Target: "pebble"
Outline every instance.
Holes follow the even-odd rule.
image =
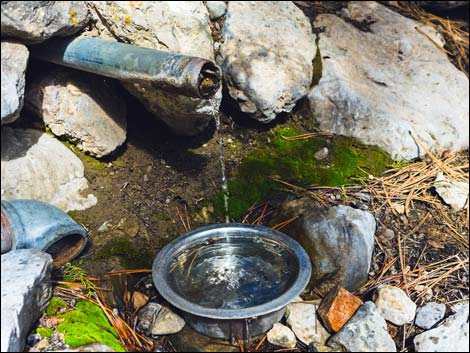
[[[450,180],[445,177],[442,172],[438,172],[434,185],[436,191],[443,200],[447,204],[451,206],[453,210],[458,211],[465,207],[469,207],[468,206],[469,185],[468,181],[464,182],[460,181],[456,181]]]
[[[396,325],[401,325],[412,322],[415,316],[416,310],[416,304],[408,297],[404,291],[396,287],[388,286],[380,286],[374,296],[374,301],[377,307],[378,312],[388,321]]]
[[[272,328],[267,334],[267,339],[269,343],[286,348],[293,348],[296,346],[297,342],[295,335],[288,327],[283,325],[279,323],[275,323]]]
[[[442,303],[430,302],[417,309],[415,321],[415,325],[426,330],[429,329],[439,322],[444,318],[446,310],[446,306]]]
[[[313,342],[316,342],[323,345],[330,336],[328,332],[317,318],[316,315],[317,305],[305,303],[297,302],[288,305],[286,311],[287,323],[300,341],[307,345]]]
[[[321,149],[314,154],[315,159],[319,160],[323,160],[327,158],[329,153],[329,152],[328,148],[325,147]]]

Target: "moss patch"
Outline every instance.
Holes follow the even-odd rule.
[[[296,136],[303,133],[297,129],[286,127],[278,127],[271,130],[273,137],[271,143],[262,145],[250,153],[241,163],[234,178],[229,181],[229,214],[231,218],[240,219],[241,215],[252,205],[274,195],[283,186],[268,178],[272,176],[297,185],[313,185],[338,186],[355,182],[354,177],[381,174],[392,161],[388,154],[373,146],[367,146],[353,139],[342,136],[337,136],[328,140],[324,138],[315,138],[299,140],[287,140],[282,137]],[[216,196],[214,202],[216,213],[220,215],[224,214],[223,193],[219,192]],[[315,153],[325,146],[329,151],[329,157],[323,161],[319,161],[314,157]]]
[[[53,332],[53,330],[49,328],[45,328],[41,327],[36,329],[36,333],[38,333],[43,338],[48,338],[52,336]]]
[[[56,297],[52,297],[50,302],[46,310],[47,315],[51,317],[56,315],[60,310],[67,307],[67,304],[63,301],[60,299]]]
[[[117,352],[126,352],[120,343],[116,332],[109,322],[101,308],[87,301],[79,300],[76,305],[76,309],[59,316],[65,320],[57,326],[58,331],[64,334],[65,342],[72,347],[76,347],[96,342],[107,345]]]
[[[142,247],[137,248],[135,244],[125,237],[121,237],[117,238],[114,238],[108,241],[100,247],[100,250],[95,259],[106,259],[115,256],[121,259],[123,264],[127,269],[144,268],[151,268],[155,254],[151,251]]]

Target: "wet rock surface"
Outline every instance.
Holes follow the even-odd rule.
[[[36,77],[29,85],[26,95],[26,105],[42,118],[44,122],[56,136],[65,138],[74,143],[82,150],[96,157],[101,158],[115,151],[126,140],[126,103],[119,94],[113,82],[90,74],[73,70],[52,69]]]
[[[290,303],[287,307],[286,313],[287,323],[300,341],[307,345],[313,342],[320,344],[325,344],[330,335],[320,322],[316,315],[316,313],[318,306],[310,303],[294,302],[296,303]]]
[[[91,194],[86,194],[88,187],[88,183],[84,176],[84,165],[75,154],[61,143],[47,134],[37,130],[2,127],[1,150],[1,197],[6,200],[19,199],[32,199],[49,203],[67,212],[71,210],[83,210],[96,204],[97,198]]]
[[[423,306],[418,308],[416,312],[415,325],[421,328],[425,329],[429,329],[432,327],[444,318],[446,310],[445,304],[433,302],[429,302]]]
[[[469,83],[465,75],[452,64],[445,53],[433,43],[444,43],[431,28],[403,16],[376,2],[349,2],[345,19],[329,14],[321,14],[315,19],[314,27],[326,29],[319,36],[319,48],[322,58],[322,76],[319,82],[308,95],[311,110],[321,130],[354,137],[368,144],[377,145],[398,159],[411,159],[424,154],[410,135],[410,130],[431,150],[442,152],[448,150],[455,152],[468,147]],[[363,28],[354,27],[354,23],[370,23]],[[420,32],[427,33],[433,41]]]
[[[209,17],[208,10],[202,2],[182,1],[176,2],[168,1],[140,2],[98,1],[92,3],[94,17],[98,22],[99,36],[149,48],[213,60],[214,59],[213,44],[209,23]],[[137,97],[146,108],[171,128],[176,134],[185,135],[195,135],[203,131],[218,112],[221,99],[220,92],[210,99],[191,98],[155,88],[149,83],[122,83],[130,93]]]
[[[416,336],[413,341],[416,352],[469,352],[469,307],[468,302],[465,306],[461,307],[457,313],[449,317],[439,326]]]
[[[332,347],[339,346],[350,352],[396,352],[396,347],[394,342],[387,331],[387,326],[385,320],[378,312],[373,302],[365,302],[341,330],[328,341],[328,345]]]
[[[404,291],[396,287],[388,286],[380,286],[374,296],[374,301],[378,311],[386,320],[391,322],[396,325],[401,325],[412,322],[415,316],[416,310],[416,305],[407,295]]]
[[[6,352],[22,351],[29,331],[47,305],[51,295],[51,287],[50,276],[52,268],[52,257],[48,254],[36,249],[23,249],[11,251],[1,255],[1,351]]]
[[[305,249],[309,255],[312,262],[312,270],[311,285],[325,293],[332,288],[339,285],[349,290],[354,290],[360,287],[368,278],[373,248],[376,223],[374,217],[368,212],[341,205],[329,208],[317,207],[311,199],[304,198],[285,203],[275,218],[272,224],[276,224],[277,220],[283,220],[300,215],[299,219],[283,228],[282,231],[297,240]]]
[[[1,125],[11,123],[17,119],[23,106],[25,83],[25,75],[29,54],[27,47],[19,43],[4,41],[2,39],[1,46]],[[3,24],[3,13],[2,15],[2,26]]]
[[[288,348],[292,348],[296,346],[297,342],[295,335],[288,327],[283,325],[279,323],[275,323],[270,331],[267,332],[267,339],[270,343],[281,347]]]
[[[17,38],[26,43],[36,43],[44,41],[49,38],[55,36],[67,36],[75,33],[88,23],[88,10],[84,1],[3,1],[1,4],[1,34],[3,38],[5,36]]]
[[[267,1],[263,2],[247,1],[234,1],[229,3],[224,26],[222,30],[223,42],[220,51],[221,56],[217,60],[223,71],[229,94],[241,111],[262,122],[272,121],[279,113],[292,111],[297,101],[307,94],[311,84],[313,71],[312,62],[315,55],[315,49],[314,40],[309,20],[292,2],[285,2]]]

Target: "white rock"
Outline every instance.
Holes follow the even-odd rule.
[[[1,44],[1,124],[11,123],[17,119],[23,106],[25,83],[25,75],[29,54],[27,47],[21,44],[12,42],[2,41]]]
[[[151,329],[151,334],[154,336],[164,335],[177,333],[182,330],[185,325],[185,320],[169,309],[162,306],[157,315]]]
[[[224,1],[205,1],[205,4],[207,8],[209,13],[210,19],[216,19],[224,15],[227,9],[227,6]]]
[[[307,94],[311,86],[313,69],[312,62],[315,55],[315,47],[310,22],[303,12],[290,1],[230,1],[228,7],[227,13],[222,31],[224,42],[221,47],[218,62],[222,68],[230,96],[235,100],[242,112],[247,113],[254,118],[262,122],[268,122],[274,119],[280,112],[291,112],[297,101]]]
[[[468,207],[469,185],[468,180],[467,182],[457,181],[453,181],[448,179],[444,176],[442,172],[439,172],[436,177],[434,185],[436,191],[446,204],[450,205],[453,209],[457,211]]]
[[[333,14],[320,14],[313,25],[317,28],[323,27],[326,31],[319,34],[319,48],[322,59],[322,75],[319,82],[308,95],[311,109],[321,130],[354,137],[368,144],[377,145],[391,154],[393,158],[410,159],[418,157],[418,146],[408,132],[414,133],[430,150],[441,152],[445,150],[459,151],[469,146],[469,82],[466,76],[451,63],[445,53],[423,34],[414,28],[418,27],[439,42],[436,32],[425,25],[405,17],[376,2],[368,1],[348,2],[349,17],[348,22]],[[360,30],[349,22],[367,20],[373,21],[369,31]],[[420,149],[419,153],[423,155],[424,151]]]
[[[329,152],[328,148],[324,147],[315,153],[314,156],[317,160],[323,160],[327,158],[329,153]]]
[[[324,344],[330,335],[316,316],[317,305],[297,302],[288,304],[286,312],[287,323],[295,334],[297,338],[305,344],[308,345],[313,342],[320,344]]]
[[[445,304],[433,302],[430,302],[417,309],[415,321],[415,325],[421,328],[425,329],[429,329],[437,323],[443,319],[446,311],[446,307]]]
[[[52,268],[52,257],[48,254],[36,249],[23,249],[19,250],[14,250],[1,255],[1,352],[22,352],[25,344],[26,338],[33,324],[38,320],[48,303],[51,296],[51,288],[50,275]]]
[[[279,323],[275,323],[272,328],[267,334],[267,339],[269,343],[286,348],[292,348],[296,346],[297,342],[295,335],[288,327],[283,325]]]
[[[61,137],[66,137],[78,146],[82,150],[87,152],[96,157],[101,158],[111,153],[125,141],[127,124],[126,119],[126,103],[118,93],[112,82],[95,75],[71,70],[56,69],[36,76],[28,86],[26,97],[26,104],[44,120],[45,125],[49,127],[54,135]]]
[[[214,60],[213,40],[209,24],[209,15],[206,6],[200,1],[152,1],[134,2],[112,1],[93,1],[89,3],[93,8],[95,18],[101,26],[100,36],[107,38],[115,38],[120,41],[149,48]],[[193,98],[174,94],[166,91],[153,88],[151,84],[141,83],[123,83],[127,90],[139,99],[146,108],[171,128],[175,133],[183,135],[194,135],[203,131],[218,112],[222,96],[221,91],[209,100]]]
[[[376,292],[374,301],[378,311],[386,320],[391,322],[396,325],[401,325],[412,322],[415,316],[416,310],[416,304],[408,297],[404,291],[396,287],[388,286],[380,286]]]
[[[373,302],[368,301],[363,304],[341,330],[328,341],[328,345],[332,347],[339,346],[349,352],[396,352],[396,347],[394,342],[388,333],[386,323],[384,319],[378,312]]]
[[[416,352],[469,352],[469,307],[467,302],[467,305],[454,315],[446,319],[442,325],[418,335],[413,340]]]
[[[33,199],[49,203],[67,212],[73,210],[83,210],[96,204],[97,200],[95,196],[91,194],[82,195],[88,188],[88,183],[84,175],[84,165],[75,154],[61,143],[47,134],[37,130],[27,129],[13,129],[9,127],[3,127],[1,133],[1,197],[6,200],[19,199]]]

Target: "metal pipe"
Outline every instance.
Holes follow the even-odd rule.
[[[53,267],[57,268],[72,260],[84,249],[88,241],[87,234],[84,228],[78,224],[64,212],[53,206],[43,202],[32,200],[23,200],[5,201],[1,200],[1,252],[2,254],[11,250],[29,248],[36,248],[51,254],[53,261]]]
[[[192,97],[205,98],[210,98],[217,92],[221,84],[221,72],[214,62],[205,59],[166,52],[118,42],[108,41],[96,38],[53,38],[43,44],[31,46],[31,53],[33,57],[57,64],[125,81],[142,81],[151,82],[154,87],[172,91],[176,93]]]

